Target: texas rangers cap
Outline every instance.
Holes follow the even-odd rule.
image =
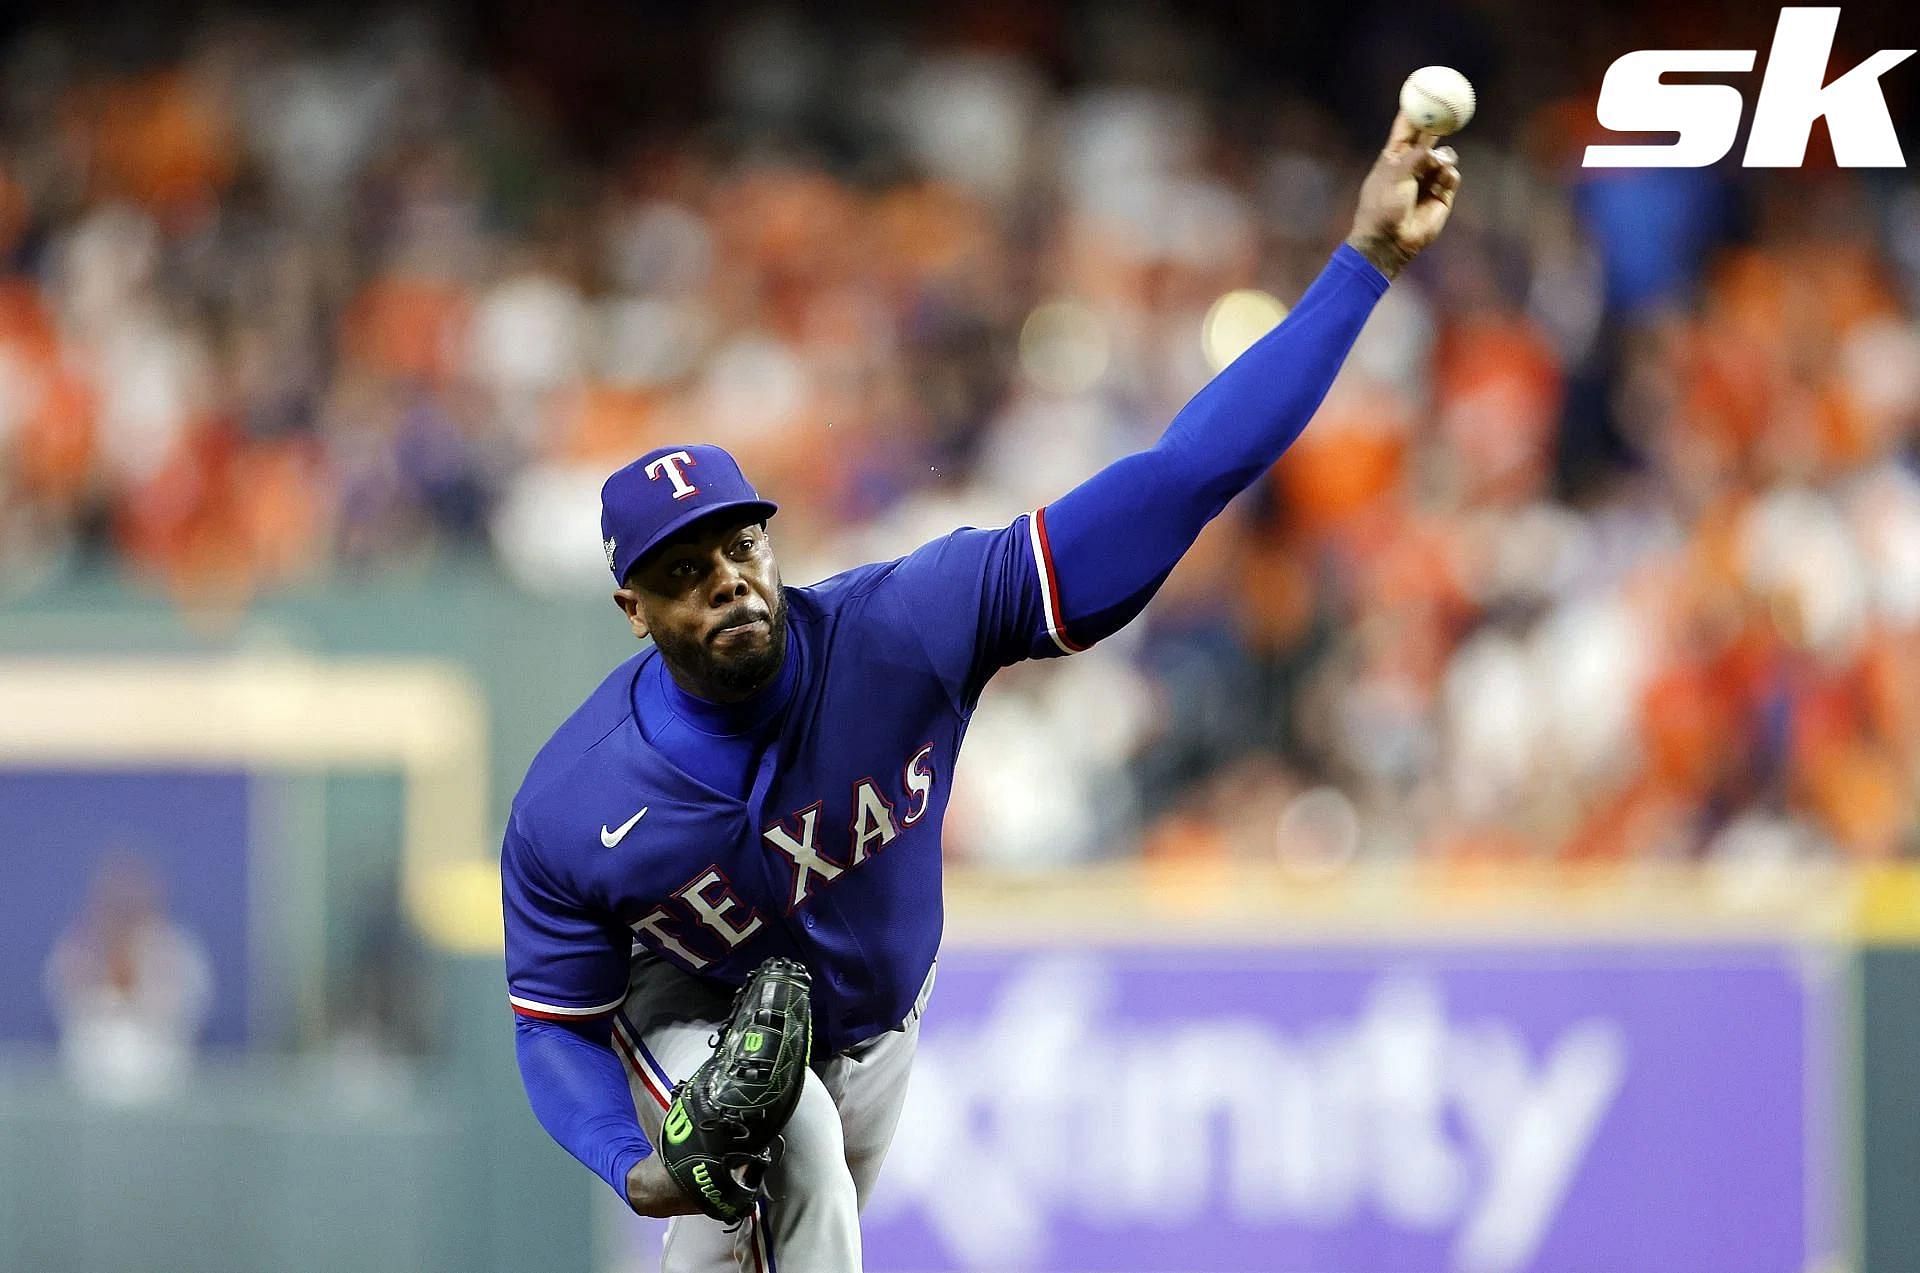
[[[777,505],[760,497],[727,450],[709,444],[659,447],[613,473],[603,485],[601,529],[605,554],[616,580],[624,582],[634,563],[660,544],[695,521],[724,512],[737,512],[744,520],[765,520],[777,512]]]

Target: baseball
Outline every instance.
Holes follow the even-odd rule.
[[[1420,130],[1437,135],[1447,135],[1462,129],[1473,118],[1476,102],[1473,88],[1464,75],[1450,67],[1434,65],[1420,68],[1407,77],[1400,91],[1399,105]]]

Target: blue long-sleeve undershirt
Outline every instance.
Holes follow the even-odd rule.
[[[1083,645],[1112,634],[1139,613],[1207,523],[1279,458],[1315,412],[1388,281],[1352,248],[1343,246],[1282,324],[1219,374],[1180,411],[1154,447],[1112,463],[1047,507],[1044,515],[1067,631]],[[564,1024],[520,1017],[516,1020],[516,1049],[525,1088],[539,1122],[557,1142],[624,1196],[627,1172],[653,1150],[637,1122],[624,1070],[612,1048],[610,1019]],[[752,746],[755,732],[705,739],[704,746],[739,749]]]
[[[653,1149],[638,1123],[625,1073],[611,1043],[610,1017],[565,1024],[516,1016],[516,1052],[525,1090],[539,1123],[557,1143],[606,1181],[625,1200],[627,1176],[633,1165],[651,1154]]]
[[[1060,592],[1062,620],[1069,635],[1082,646],[1105,638],[1137,616],[1207,523],[1278,460],[1317,410],[1388,280],[1352,247],[1343,245],[1284,321],[1209,382],[1176,416],[1154,447],[1115,461],[1045,508],[1044,518]]]

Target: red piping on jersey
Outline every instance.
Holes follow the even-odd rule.
[[[1074,654],[1090,648],[1073,640],[1066,632],[1064,616],[1057,584],[1057,573],[1052,554],[1043,508],[1035,510],[1033,517],[1039,540],[1044,566],[1042,582],[1043,598],[1054,636]]]
[[[614,1006],[592,1014],[564,1014],[543,1011],[526,1007],[519,1004],[509,1004],[515,1013],[534,1019],[553,1022],[575,1024],[594,1020],[615,1011]]]

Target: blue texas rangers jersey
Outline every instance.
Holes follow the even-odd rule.
[[[1043,512],[999,530],[962,529],[893,562],[860,567],[813,586],[784,588],[794,689],[743,799],[703,784],[644,738],[634,707],[634,686],[658,652],[650,647],[617,667],[539,752],[515,798],[502,852],[509,994],[517,1012],[568,1020],[608,1012],[624,998],[631,956],[642,947],[698,975],[734,985],[769,955],[797,956],[813,971],[818,1042],[834,1052],[893,1026],[906,1015],[932,964],[942,932],[941,831],[955,759],[980,690],[994,671],[1014,661],[1075,650],[1062,630]]]

